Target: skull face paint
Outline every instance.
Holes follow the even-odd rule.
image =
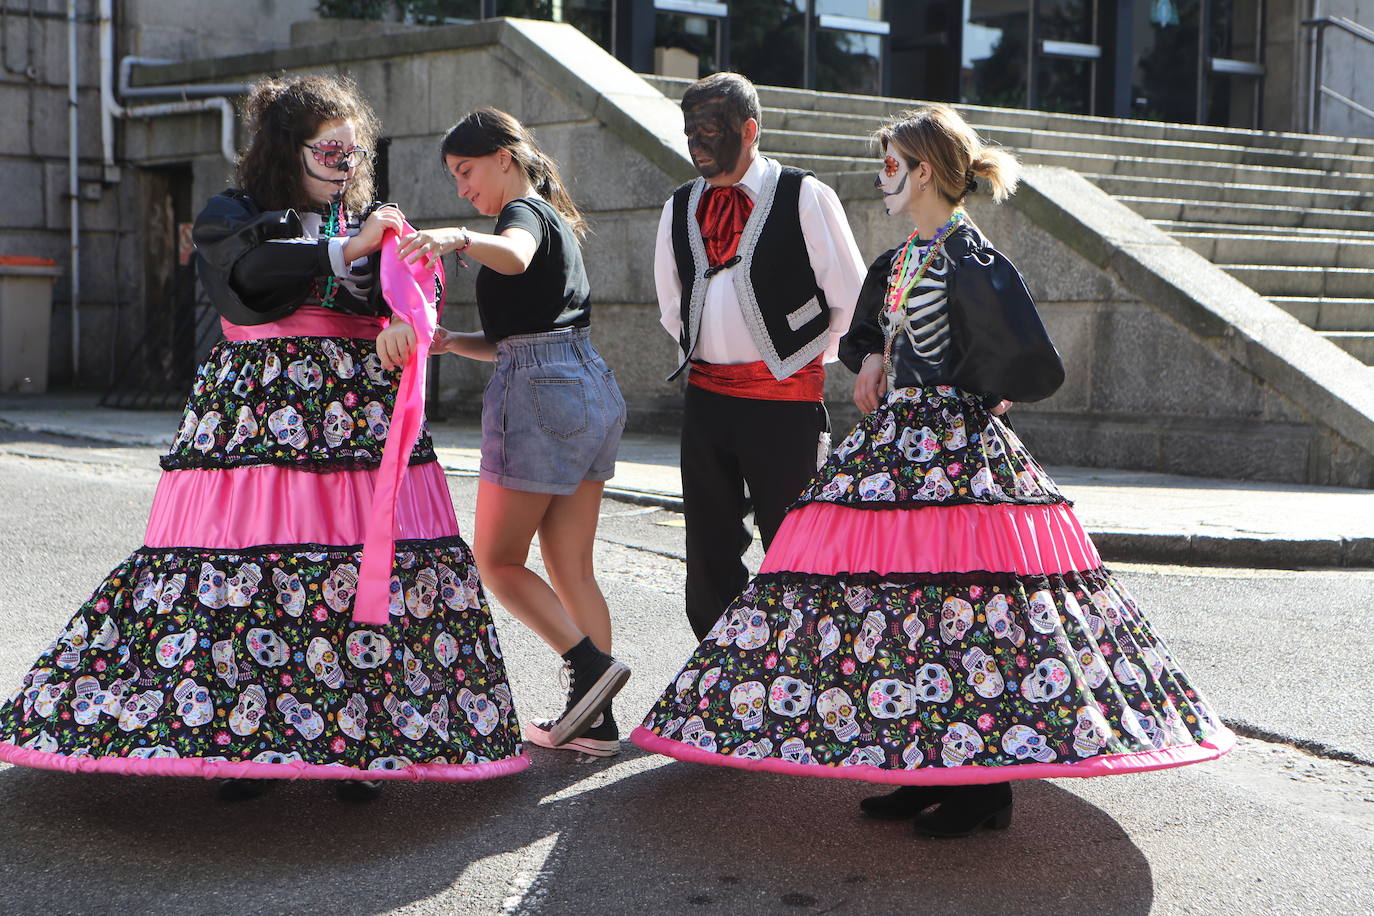
[[[700,175],[707,180],[733,171],[739,162],[743,147],[742,124],[733,124],[723,100],[707,100],[699,103],[684,111],[684,132],[687,138],[689,153]]]
[[[315,136],[307,139],[300,150],[304,190],[315,205],[342,201],[356,159],[366,154],[357,147],[354,125],[349,120],[334,120],[323,123]]]
[[[889,215],[895,215],[906,211],[911,201],[910,169],[901,156],[896,154],[885,145],[883,164],[875,180],[875,187],[882,195],[885,208]]]

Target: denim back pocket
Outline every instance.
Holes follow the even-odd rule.
[[[615,375],[612,370],[607,369],[602,376],[602,380],[612,405],[614,416],[611,423],[623,426],[627,419],[627,408],[626,403],[616,381]]]
[[[543,431],[557,438],[568,439],[579,435],[587,430],[589,423],[589,415],[584,378],[532,378],[530,382],[534,406],[538,423]]]

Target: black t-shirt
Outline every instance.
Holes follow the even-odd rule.
[[[483,266],[477,274],[475,288],[480,319],[486,339],[495,342],[513,335],[539,333],[589,325],[591,307],[589,286],[579,244],[575,236],[551,204],[539,198],[521,198],[508,202],[499,214],[495,230],[497,236],[507,228],[518,227],[530,233],[536,241],[536,251],[527,269],[521,274],[509,276]]]

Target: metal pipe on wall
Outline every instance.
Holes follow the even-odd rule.
[[[72,377],[75,382],[79,375],[79,343],[80,339],[79,308],[81,287],[80,282],[79,179],[79,122],[77,35],[78,25],[76,0],[67,0],[68,46],[68,80],[69,167],[70,245],[71,280],[70,294],[71,316]]]
[[[99,33],[102,152],[106,182],[115,182],[119,177],[114,152],[114,118],[150,118],[218,110],[221,116],[220,137],[220,154],[231,164],[237,159],[234,138],[235,112],[228,98],[224,96],[138,106],[124,107],[116,94],[113,80],[115,67],[113,11],[113,0],[99,0]],[[134,95],[186,95],[244,91],[243,84],[190,85],[165,86],[128,89],[127,82],[132,65],[142,62],[152,62],[145,58],[127,57],[120,63],[120,89]]]

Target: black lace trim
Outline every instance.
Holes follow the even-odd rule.
[[[923,500],[850,502],[813,499],[800,499],[789,507],[789,511],[814,503],[838,506],[857,509],[879,511],[887,509],[899,509],[903,510],[933,508],[966,505],[1005,506],[1062,505],[1072,507],[1074,502],[1058,495],[1048,495],[1043,497],[1021,498],[1014,501],[1000,501],[980,499],[971,497],[955,497],[940,501],[927,501]]]
[[[340,471],[365,470],[375,470],[380,467],[380,459],[353,457],[268,460],[263,457],[249,454],[240,456],[195,458],[167,455],[158,460],[163,471],[194,470],[220,470],[259,466],[274,466],[322,474]],[[414,466],[437,462],[437,457],[431,449],[420,452],[413,452],[408,464]]]
[[[275,554],[354,554],[362,551],[362,544],[345,545],[310,543],[255,545],[245,548],[196,547],[157,547],[143,546],[134,551],[134,556],[150,558],[169,555],[184,556],[254,557]],[[468,545],[460,534],[440,538],[399,540],[395,542],[396,552],[416,552],[442,550],[453,550],[460,553],[469,551]]]
[[[771,583],[814,585],[834,584],[835,580],[843,579],[845,584],[878,585],[882,584],[963,586],[968,585],[986,585],[990,583],[1047,583],[1055,580],[1066,581],[1072,579],[1112,577],[1105,565],[1094,568],[1060,573],[1021,573],[980,570],[953,572],[856,572],[820,573],[785,571],[776,571],[758,574],[754,581],[755,585]]]

